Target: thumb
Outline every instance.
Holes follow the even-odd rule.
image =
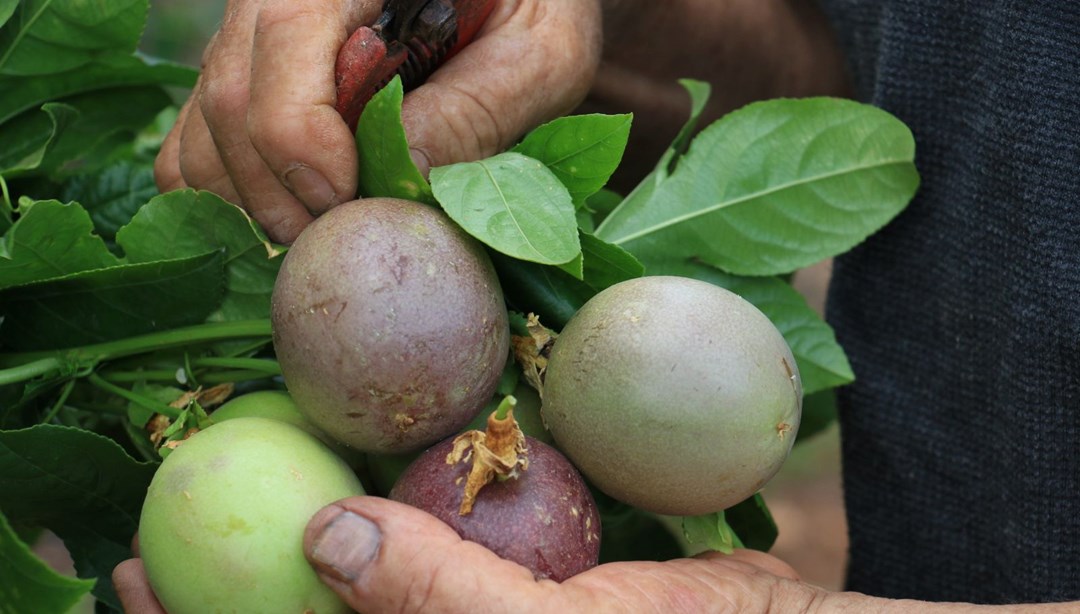
[[[403,101],[402,118],[415,161],[425,175],[431,167],[483,158],[507,149],[523,134],[540,123],[572,111],[585,96],[594,77],[599,60],[601,42],[599,4],[596,0],[507,0],[499,3],[477,38],[432,75],[425,84],[408,94]]]
[[[522,611],[523,604],[541,604],[558,585],[552,582],[536,582],[529,570],[499,557],[479,544],[462,540],[451,528],[429,514],[406,505],[375,497],[352,497],[323,508],[310,520],[304,539],[305,552],[322,580],[337,592],[351,608],[365,612],[415,612],[432,608],[441,612],[489,611]]]

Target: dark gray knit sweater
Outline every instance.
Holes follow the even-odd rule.
[[[1075,0],[1009,1],[909,0],[825,0],[824,5],[848,55],[859,97],[895,114],[913,128],[923,183],[918,197],[896,221],[836,263],[828,314],[859,380],[840,395],[845,489],[851,536],[849,588],[881,596],[993,603],[1080,600],[1080,3]]]

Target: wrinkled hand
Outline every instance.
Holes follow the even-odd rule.
[[[222,25],[205,52],[201,77],[165,141],[155,167],[156,181],[162,191],[188,186],[212,191],[245,208],[276,241],[291,242],[314,217],[354,197],[357,187],[357,161],[352,134],[336,111],[335,63],[338,50],[357,27],[375,22],[384,0],[229,0]],[[403,121],[415,160],[425,173],[430,167],[485,157],[507,148],[531,127],[572,110],[585,95],[600,57],[599,0],[499,0],[492,15],[472,43],[433,74],[425,84],[407,95],[403,104]]]
[[[436,611],[445,613],[502,612],[727,612],[804,611],[823,591],[798,582],[794,571],[778,559],[759,552],[739,551],[732,555],[714,553],[662,563],[644,562],[605,564],[560,583],[534,580],[528,569],[502,559],[478,544],[461,540],[449,526],[421,511],[379,497],[354,497],[329,506],[317,513],[308,525],[303,547],[319,576],[353,608],[367,613]],[[119,565],[114,573],[114,582],[128,614],[164,614],[148,585],[141,563],[135,558]]]

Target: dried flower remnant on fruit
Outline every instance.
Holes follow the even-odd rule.
[[[461,462],[473,462],[464,487],[464,494],[459,510],[459,515],[465,516],[471,512],[477,495],[481,489],[494,480],[516,478],[519,471],[528,470],[528,461],[525,437],[513,415],[513,408],[517,401],[513,396],[507,396],[498,407],[488,418],[486,431],[472,430],[461,434],[453,441],[453,448],[446,458],[446,463],[451,465]]]
[[[235,386],[233,383],[225,383],[206,389],[200,387],[193,391],[184,392],[181,396],[169,404],[170,407],[181,409],[185,408],[193,402],[198,402],[203,408],[213,407],[224,403],[233,393]]]
[[[555,332],[543,326],[535,314],[531,313],[527,316],[526,327],[529,333],[528,337],[515,335],[510,338],[515,358],[522,368],[526,381],[543,397],[543,379],[551,349],[557,336]]]

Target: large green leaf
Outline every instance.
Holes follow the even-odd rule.
[[[649,274],[683,276],[709,282],[734,292],[753,304],[766,315],[783,335],[797,362],[805,395],[852,382],[854,378],[851,367],[830,326],[808,305],[803,297],[786,282],[776,277],[745,277],[728,274],[711,266],[688,261],[676,262],[669,261],[650,267]]]
[[[632,115],[578,115],[560,118],[539,127],[529,133],[513,150],[542,162],[550,168],[568,190],[576,207],[581,208],[587,199],[605,185],[621,160],[629,135]]]
[[[546,264],[563,264],[572,260],[581,252],[573,203],[566,188],[543,163],[518,153],[507,152],[484,160],[436,168],[431,171],[432,186],[437,200],[449,216],[471,235],[496,250],[517,259]]]
[[[90,215],[97,233],[108,242],[114,241],[116,232],[130,221],[139,208],[158,193],[151,165],[123,161],[94,173],[76,175],[63,185],[61,200],[80,202]]]
[[[270,311],[270,297],[281,260],[281,251],[271,244],[256,224],[241,209],[208,192],[198,192],[190,189],[167,193],[156,197],[140,209],[128,225],[118,231],[115,239],[131,263],[151,262],[199,255],[216,250],[224,250],[226,289],[220,309],[211,316],[211,320],[234,320],[268,318]]]
[[[665,259],[694,257],[733,273],[759,275],[787,273],[848,250],[889,221],[906,206],[919,184],[914,164],[914,143],[910,130],[896,118],[874,107],[840,99],[817,98],[797,100],[780,99],[751,104],[720,119],[699,134],[668,179],[656,185],[646,199],[627,199],[596,228],[598,237],[626,248],[648,266]]]
[[[107,341],[202,322],[221,304],[223,293],[223,254],[221,249],[191,257],[119,266],[75,273],[67,276],[0,291],[0,345],[11,351],[32,351],[63,348]]]
[[[25,113],[0,126],[0,169],[18,169],[21,175],[66,175],[77,172],[86,172],[104,167],[113,149],[123,143],[132,141],[137,132],[151,123],[159,112],[171,103],[170,97],[158,86],[129,86],[98,90],[65,98],[63,104],[49,103],[43,107],[49,115],[36,111]],[[16,164],[36,151],[40,152],[34,165]],[[58,122],[55,115],[60,108],[65,110],[65,122]]]
[[[142,502],[157,465],[135,461],[110,439],[81,429],[49,425],[39,425],[31,428],[12,431],[0,431],[0,507],[12,522],[49,528],[62,538],[71,553],[80,578],[99,578],[93,594],[107,603],[119,607],[109,576],[115,564],[130,556],[130,542],[137,528]]]
[[[412,160],[401,119],[401,106],[403,98],[403,90],[400,77],[396,76],[367,103],[357,125],[356,140],[359,163],[359,193],[363,196],[392,197],[421,202],[432,205],[436,204],[431,188]]]
[[[23,614],[62,613],[67,612],[91,591],[95,581],[71,578],[57,573],[36,556],[14,531],[0,510],[0,612],[7,614]]]
[[[11,17],[0,30],[0,74],[15,75],[45,75],[81,67],[97,56],[112,53],[130,53],[134,51],[146,20],[149,5],[147,0],[111,0],[107,2],[91,2],[76,0],[23,0],[15,9]]]
[[[56,143],[60,134],[71,124],[79,119],[79,110],[70,105],[59,103],[48,103],[42,106],[40,114],[31,114],[19,121],[10,122],[0,127],[0,143],[4,144],[0,152],[0,176],[10,176],[16,173],[34,170],[40,167],[46,156]]]
[[[10,19],[21,0],[0,0],[0,28]]]
[[[87,212],[76,203],[63,204],[57,201],[22,201],[18,210],[20,217],[0,240],[0,289],[92,269],[116,266],[119,262],[109,251],[101,238],[93,233],[93,225]]]
[[[24,112],[40,108],[45,103],[96,90],[142,85],[155,85],[185,87],[193,87],[198,74],[196,70],[188,67],[166,62],[147,63],[146,59],[132,56],[108,56],[96,60],[77,69],[50,75],[46,78],[0,76],[0,91],[5,92],[0,98],[0,123],[6,122]]]

